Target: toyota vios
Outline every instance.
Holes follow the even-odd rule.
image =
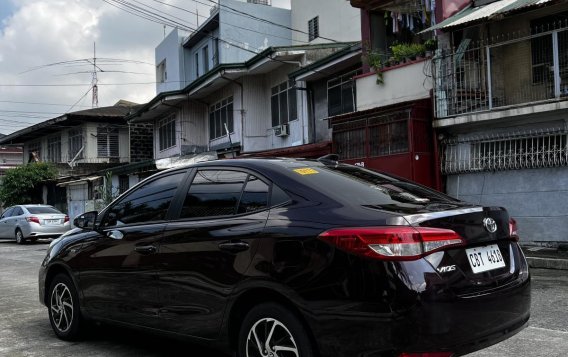
[[[337,162],[282,159],[240,159],[202,163],[155,174],[123,194],[99,214],[90,211],[75,219],[77,229],[51,245],[39,272],[39,298],[48,308],[50,321],[56,335],[65,341],[78,338],[86,320],[97,320],[184,337],[247,357],[378,356],[458,356],[496,343],[520,331],[528,322],[530,311],[530,281],[527,263],[517,243],[516,223],[503,208],[471,205],[402,179]]]

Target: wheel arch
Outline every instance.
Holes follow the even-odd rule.
[[[317,354],[318,345],[310,325],[305,318],[299,307],[291,301],[291,299],[280,293],[269,288],[261,287],[263,288],[252,288],[240,294],[231,305],[227,322],[228,332],[228,341],[231,348],[233,349],[237,348],[240,323],[244,320],[245,315],[255,306],[262,303],[271,302],[277,303],[283,306],[292,312],[304,326],[308,334],[313,347]]]
[[[44,285],[44,289],[43,302],[47,305],[47,301],[49,293],[49,288],[54,278],[59,274],[64,274],[68,276],[71,280],[75,286],[76,291],[81,299],[81,292],[76,281],[74,276],[69,269],[69,268],[61,264],[54,264],[49,267],[47,271]]]

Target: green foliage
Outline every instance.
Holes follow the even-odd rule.
[[[15,204],[20,204],[41,203],[42,194],[40,182],[53,179],[57,177],[57,170],[51,164],[45,163],[31,163],[26,165],[7,170],[1,182],[0,189],[0,200],[5,208]]]
[[[374,51],[370,51],[367,55],[367,59],[370,67],[374,69],[377,76],[376,83],[379,84],[384,84],[383,74],[382,69],[384,65],[383,62],[383,58],[382,60],[383,55],[379,52]]]
[[[425,50],[431,51],[435,51],[437,48],[437,40],[432,38],[425,41],[424,44]]]
[[[407,44],[409,43],[404,43],[400,44],[396,44],[391,47],[392,54],[394,59],[399,62],[405,59],[414,59],[418,56],[423,56],[425,51],[425,47],[423,44],[413,43]]]

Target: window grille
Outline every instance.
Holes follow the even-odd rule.
[[[530,131],[505,135],[491,135],[458,140],[448,140],[443,144],[442,161],[442,173],[447,174],[453,174],[473,172],[494,171],[543,168],[550,167],[568,166],[567,130],[562,129],[547,129],[549,130]]]
[[[117,128],[107,127],[97,127],[97,149],[98,157],[119,157],[119,137]]]
[[[50,162],[56,163],[61,162],[61,137],[59,136],[55,136],[57,137],[52,137],[47,139],[47,161]]]
[[[75,129],[69,131],[68,138],[68,148],[69,160],[72,160],[79,152],[83,146],[83,135],[81,129]],[[83,159],[83,153],[82,151],[76,159]]]
[[[409,148],[408,137],[408,121],[406,120],[386,123],[370,127],[370,156],[383,156],[408,152]]]
[[[209,122],[210,140],[222,137],[226,135],[225,123],[226,124],[230,134],[234,132],[233,107],[233,97],[229,97],[221,101],[210,107]]]
[[[129,177],[126,175],[120,175],[119,178],[119,193],[121,194],[125,192],[129,189]]]
[[[172,147],[176,146],[176,124],[175,115],[173,115],[163,120],[158,124],[159,128],[158,127],[159,137],[159,149],[160,151],[168,149]]]
[[[310,42],[319,37],[319,16],[317,16],[312,19],[308,21],[308,28],[309,40]]]
[[[329,80],[327,84],[328,104],[328,116],[333,116],[356,111],[356,89],[355,82],[352,78],[361,72],[357,70],[356,71],[352,71],[333,79]]]
[[[296,92],[294,88],[294,81],[287,81],[271,88],[271,109],[272,127],[276,127],[282,124],[288,123],[290,121],[297,119],[297,103]]]
[[[31,156],[34,152],[35,154],[35,158],[41,160],[41,143],[39,142],[33,142],[28,145],[28,154]]]

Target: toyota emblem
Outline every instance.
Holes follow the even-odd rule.
[[[491,233],[495,233],[497,230],[497,224],[495,220],[489,217],[488,217],[483,220],[483,222],[484,226],[487,231]]]

